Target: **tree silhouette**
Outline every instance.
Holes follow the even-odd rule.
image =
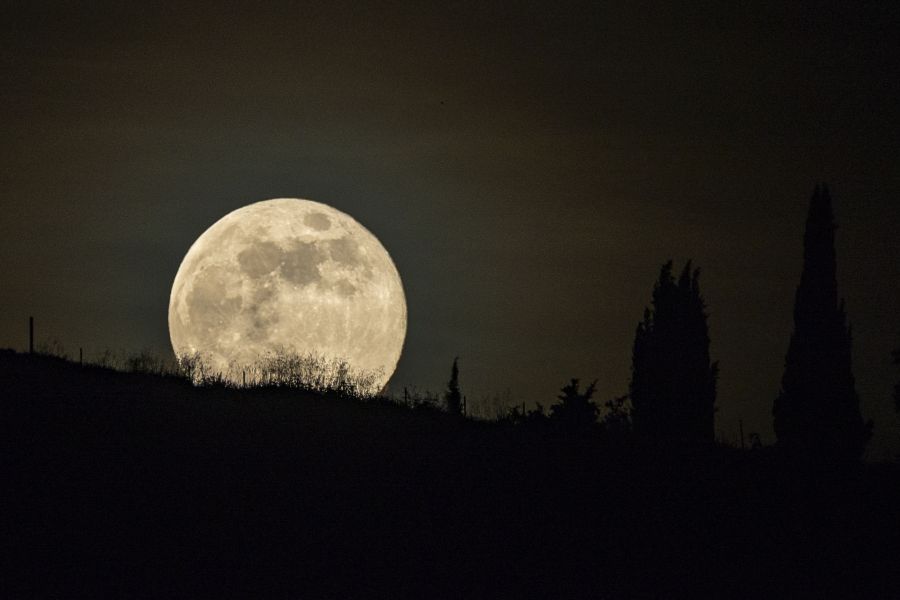
[[[573,378],[570,383],[562,387],[558,397],[559,402],[550,407],[550,419],[564,430],[573,433],[586,433],[596,428],[599,409],[591,399],[596,389],[596,380],[589,384],[583,392],[579,391],[579,379]]]
[[[872,424],[862,422],[851,362],[852,334],[846,323],[847,318],[843,301],[838,300],[836,272],[835,229],[831,199],[827,187],[817,185],[810,203],[804,239],[804,263],[800,283],[796,292],[794,312],[794,329],[787,352],[781,390],[773,406],[774,427],[779,447],[800,460],[820,459],[829,462],[847,460],[858,461],[871,435]]]
[[[458,378],[459,380],[458,357],[456,357],[453,362],[451,372],[451,377],[448,383],[445,395],[445,400],[447,412],[454,415],[459,415],[462,411],[462,402]]]
[[[637,327],[633,349],[631,391],[633,429],[636,434],[647,439],[710,442],[714,441],[714,411],[718,365],[710,362],[708,325],[704,301],[699,290],[699,270],[693,270],[689,260],[677,282],[672,275],[673,262],[662,265],[652,296],[652,308],[645,309],[643,321]]]
[[[607,410],[601,420],[601,422],[606,432],[618,436],[626,435],[630,430],[631,426],[631,416],[630,411],[627,405],[629,399],[628,395],[616,397],[605,402],[604,406]]]

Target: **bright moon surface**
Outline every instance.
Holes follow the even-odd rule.
[[[283,198],[257,202],[231,212],[212,225],[194,242],[180,265],[171,290],[168,318],[171,343],[177,356],[200,353],[205,363],[235,383],[242,381],[242,371],[269,354],[282,351],[303,355],[314,354],[327,360],[345,359],[355,372],[379,372],[375,384],[381,390],[396,368],[406,334],[407,309],[400,276],[387,251],[375,236],[348,215],[320,202]]]

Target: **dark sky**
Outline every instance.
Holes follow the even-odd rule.
[[[900,5],[895,2],[802,6],[784,2],[570,4],[545,2],[497,4],[266,3],[168,3],[164,9],[145,3],[3,3],[0,105],[3,141],[0,151],[0,346],[25,347],[27,315],[37,316],[37,338],[56,337],[71,353],[82,345],[89,358],[108,348],[168,352],[167,304],[174,274],[192,241],[223,214],[257,200],[290,195],[326,202],[354,216],[382,240],[403,276],[410,311],[406,348],[393,381],[436,390],[445,384],[453,356],[460,355],[461,383],[470,400],[509,389],[514,398],[549,404],[568,377],[599,378],[600,399],[627,392],[633,333],[662,262],[695,258],[709,307],[713,355],[722,362],[717,429],[734,442],[739,419],[771,443],[771,413],[791,329],[791,306],[800,271],[805,210],[815,182],[828,181],[836,206],[840,289],[854,327],[856,372],[864,414],[877,422],[869,457],[900,451],[900,424],[891,407],[891,386],[900,374],[890,363],[890,350],[900,344]]]

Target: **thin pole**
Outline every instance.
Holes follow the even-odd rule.
[[[29,353],[33,355],[34,349],[34,320],[33,316],[29,316]]]
[[[79,347],[79,365],[82,366],[83,366],[83,348],[81,347]]]
[[[743,424],[742,419],[739,419],[740,438],[741,448],[743,451],[745,448],[744,441],[744,437]]]

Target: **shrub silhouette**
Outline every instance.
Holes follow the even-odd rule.
[[[629,407],[627,406],[629,399],[629,395],[624,395],[613,398],[604,403],[606,412],[601,420],[601,424],[607,433],[617,436],[621,436],[630,432],[631,428],[631,416]]]
[[[694,441],[711,443],[714,439],[714,418],[718,365],[710,363],[708,326],[705,305],[699,289],[699,270],[693,270],[689,260],[677,282],[672,275],[673,262],[662,265],[652,296],[652,308],[645,309],[643,321],[638,325],[634,342],[630,391],[634,432],[645,439]]]
[[[440,397],[436,394],[426,390],[422,391],[415,387],[411,389],[408,386],[403,388],[403,393],[401,398],[394,401],[402,406],[416,410],[440,410]]]
[[[172,373],[172,369],[170,363],[153,352],[149,349],[145,349],[126,356],[124,362],[125,370],[130,372],[163,375]]]
[[[535,408],[527,411],[523,405],[518,405],[508,406],[503,413],[497,416],[496,420],[499,424],[520,426],[532,431],[546,433],[548,429],[550,418],[544,407],[541,403],[535,403]]]
[[[773,406],[774,427],[779,447],[795,458],[804,461],[839,462],[859,460],[871,435],[872,422],[864,423],[860,411],[851,358],[852,334],[848,327],[844,302],[838,300],[836,270],[835,227],[831,198],[826,186],[816,186],[810,202],[804,238],[804,263],[794,305],[794,330],[789,343],[780,393]]]
[[[559,402],[550,407],[550,422],[567,433],[582,434],[598,430],[597,418],[599,409],[592,399],[596,386],[596,380],[590,383],[583,392],[579,390],[579,379],[573,378],[569,383],[561,388],[561,392],[558,398]]]

